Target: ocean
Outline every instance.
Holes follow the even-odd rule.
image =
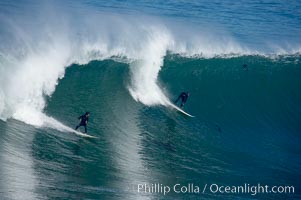
[[[301,148],[301,2],[296,0],[288,1],[271,0],[255,1],[246,0],[236,1],[201,0],[197,1],[144,1],[51,0],[47,1],[21,0],[12,1],[1,0],[0,8],[0,199],[8,200],[61,199],[240,199],[301,199]],[[89,110],[90,114],[87,133],[98,138],[88,138],[76,134],[73,130],[78,123],[78,117]],[[169,106],[184,91],[189,91],[190,95],[183,109],[194,117],[185,116]]]

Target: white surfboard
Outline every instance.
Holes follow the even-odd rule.
[[[69,130],[72,132],[76,134],[77,135],[88,138],[92,138],[96,139],[97,137],[84,133],[83,133],[79,131],[73,130]]]
[[[184,111],[177,106],[171,103],[169,103],[170,106],[183,114],[190,117],[194,117],[195,116],[191,115],[188,113]]]

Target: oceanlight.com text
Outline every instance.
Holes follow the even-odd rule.
[[[266,185],[261,185],[260,183],[256,185],[252,185],[245,183],[245,184],[237,186],[222,185],[214,184],[209,185],[209,189],[210,193],[230,194],[250,194],[254,196],[254,195],[261,194],[294,194],[295,190],[294,186],[286,186],[276,185],[272,186]],[[207,185],[205,185],[205,191],[207,187]]]

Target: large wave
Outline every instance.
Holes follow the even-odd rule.
[[[51,120],[42,113],[46,105],[44,96],[50,96],[54,92],[59,79],[64,76],[65,68],[74,63],[85,64],[92,60],[114,59],[129,63],[131,74],[131,82],[126,86],[134,99],[148,106],[160,104],[165,105],[169,102],[168,98],[159,87],[157,78],[167,51],[185,56],[200,56],[204,57],[227,56],[264,53],[239,44],[235,39],[225,32],[219,35],[212,30],[198,30],[185,25],[147,16],[122,15],[74,9],[66,11],[55,7],[43,9],[39,6],[39,11],[33,10],[25,11],[21,16],[14,14],[7,16],[1,15],[0,23],[4,28],[1,32],[2,44],[0,50],[0,118],[4,120],[11,117],[33,125],[40,126],[51,124]],[[281,49],[285,54],[288,51]]]

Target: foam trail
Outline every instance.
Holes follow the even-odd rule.
[[[163,64],[163,59],[166,54],[168,47],[172,42],[172,38],[170,34],[166,31],[162,31],[162,28],[158,29],[152,28],[143,51],[142,52],[142,57],[140,60],[136,61],[131,64],[132,79],[132,83],[129,90],[134,99],[148,105],[160,104],[165,105],[168,100],[157,84],[157,80],[158,74]]]

